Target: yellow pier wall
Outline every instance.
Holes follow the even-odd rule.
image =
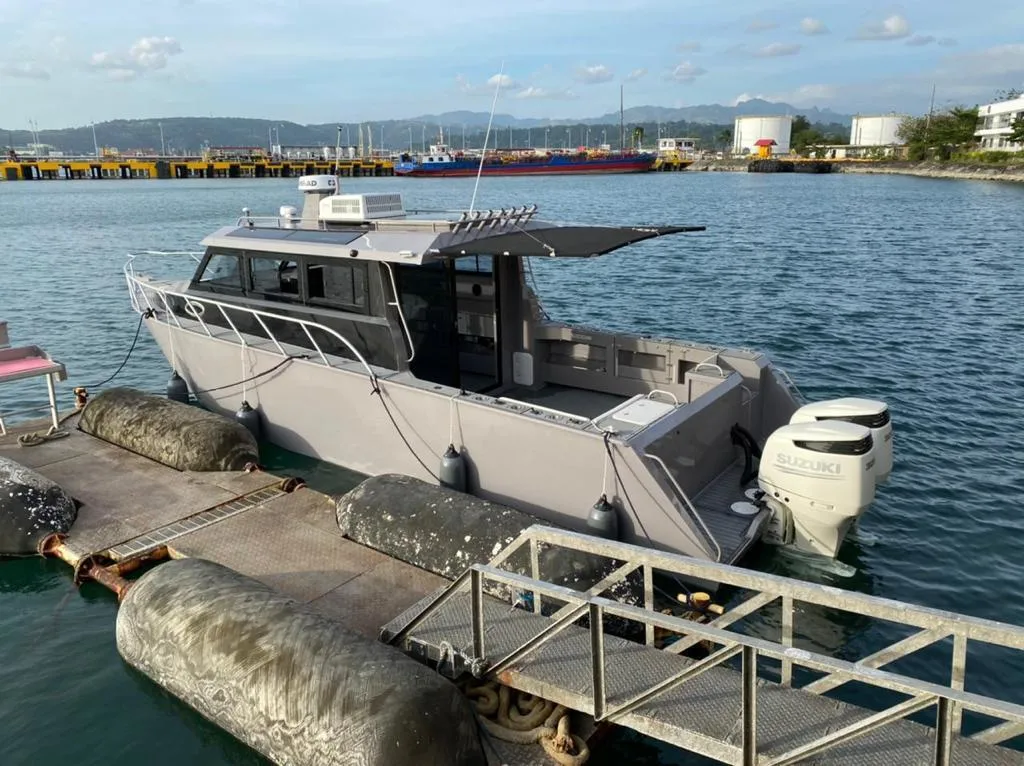
[[[118,160],[106,158],[100,160],[52,158],[20,161],[0,160],[0,181],[31,180],[127,179],[150,178],[286,178],[317,174],[335,174],[334,163],[319,161],[298,161],[276,162],[217,160],[206,161],[195,158],[127,158]],[[338,174],[348,177],[363,176],[389,176],[394,174],[394,165],[389,161],[352,160],[339,163]]]

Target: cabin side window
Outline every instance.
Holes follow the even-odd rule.
[[[197,281],[199,286],[211,291],[217,292],[230,291],[242,291],[242,274],[240,253],[215,253],[210,256],[202,273]]]
[[[307,265],[307,286],[309,303],[352,312],[366,313],[368,309],[367,264],[359,262],[314,262]]]
[[[493,273],[493,265],[492,256],[488,255],[474,255],[455,258],[454,265],[456,272],[464,272],[485,274],[489,274]]]
[[[247,292],[258,294],[268,299],[287,300],[292,296],[298,297],[299,293],[298,268],[296,261],[266,256],[254,256],[249,259],[249,281]]]

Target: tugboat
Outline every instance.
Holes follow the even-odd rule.
[[[733,564],[759,539],[832,558],[852,523],[865,512],[892,468],[892,427],[885,403],[857,398],[805,404],[786,374],[761,353],[575,326],[548,319],[530,285],[531,258],[594,258],[644,240],[703,231],[703,226],[602,226],[553,224],[538,219],[536,205],[429,219],[407,214],[399,193],[343,194],[333,176],[302,177],[303,210],[285,205],[276,217],[256,218],[246,208],[238,221],[207,236],[192,279],[177,283],[138,275],[134,258],[124,267],[132,303],[173,367],[204,406],[223,413],[255,409],[270,443],[366,474],[399,473],[439,482],[442,463],[460,460],[467,492],[523,510],[552,523],[586,532],[595,504],[615,515],[620,540]]]

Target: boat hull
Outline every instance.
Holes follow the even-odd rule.
[[[458,160],[448,163],[435,163],[428,165],[417,163],[396,163],[394,174],[411,177],[474,177],[479,173],[484,176],[551,175],[581,175],[637,173],[647,172],[653,169],[656,158],[647,155],[626,158],[528,162],[485,163],[481,171],[478,160]]]
[[[377,379],[377,394],[363,367],[356,363],[328,367],[316,361],[297,359],[282,367],[280,354],[251,345],[246,348],[244,369],[238,363],[238,343],[169,325],[159,319],[146,319],[148,327],[167,359],[173,354],[177,369],[206,408],[230,416],[242,405],[243,389],[231,383],[245,378],[258,378],[245,387],[244,398],[260,412],[265,439],[286,449],[369,475],[400,473],[435,483],[442,457],[454,433],[469,462],[470,491],[477,496],[513,507],[559,526],[585,532],[587,517],[601,490],[606,453],[601,435],[487,405],[470,397],[452,401],[458,390],[423,383],[407,375]],[[622,540],[706,559],[711,555],[697,533],[663,511],[673,503],[633,449],[625,444],[609,443],[623,477],[630,477],[628,491],[643,522],[642,531],[623,519]]]

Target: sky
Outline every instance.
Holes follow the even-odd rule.
[[[1019,0],[988,0],[981,6],[950,0],[840,3],[793,0],[731,0],[727,2],[680,0],[435,0],[426,3],[407,0],[243,0],[0,0],[0,127],[48,129],[119,119],[195,116],[253,117],[315,123],[400,119],[461,109],[488,112],[499,84],[497,111],[518,117],[587,118],[618,111],[619,86],[624,84],[626,105],[684,106],[710,103],[733,104],[754,97],[847,113],[926,112],[934,83],[937,107],[990,102],[999,89],[1024,88],[1024,4]]]

